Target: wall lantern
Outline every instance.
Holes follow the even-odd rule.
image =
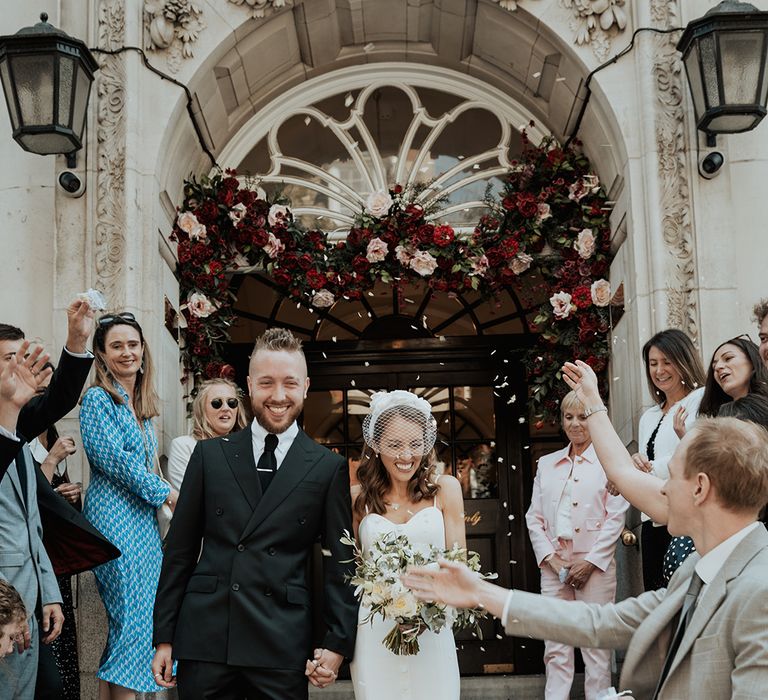
[[[68,154],[68,166],[74,159],[74,152],[81,148],[90,89],[98,65],[85,44],[49,24],[47,13],[41,13],[41,22],[32,27],[23,28],[14,35],[0,36],[0,75],[10,116],[14,139],[27,151],[43,155],[54,154]]]
[[[701,17],[688,23],[677,46],[682,55],[694,104],[697,128],[707,134],[708,145],[713,146],[716,134],[744,132],[755,128],[766,114],[766,99],[768,95],[768,76],[766,72],[766,59],[768,55],[768,11],[760,11],[751,4],[734,0],[724,0]]]

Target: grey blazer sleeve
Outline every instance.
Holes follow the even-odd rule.
[[[664,598],[665,589],[647,592],[635,598],[629,598],[617,604],[590,604],[577,601],[567,601],[516,590],[511,595],[508,615],[504,622],[507,635],[560,642],[574,647],[626,649],[636,629]]]

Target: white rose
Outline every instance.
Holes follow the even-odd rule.
[[[244,217],[247,211],[247,207],[242,203],[238,203],[231,208],[228,215],[230,219],[234,224],[238,224]]]
[[[287,223],[291,215],[291,211],[288,206],[275,204],[270,207],[268,215],[268,221],[271,226],[275,226],[282,223]]]
[[[207,230],[205,226],[199,222],[194,213],[186,211],[180,214],[177,219],[177,224],[181,230],[185,231],[191,240],[199,240],[207,237]]]
[[[411,251],[407,247],[402,245],[398,245],[395,250],[395,254],[398,261],[403,265],[408,266],[413,256]]]
[[[423,251],[416,251],[410,261],[409,266],[421,276],[427,276],[432,274],[437,266],[437,261],[429,252]]]
[[[557,292],[549,300],[551,305],[552,305],[555,318],[562,320],[567,318],[574,309],[575,311],[575,306],[571,302],[572,296],[566,292]]]
[[[216,310],[217,306],[203,294],[198,292],[194,292],[188,296],[187,306],[191,314],[197,317],[202,318],[207,317]]]
[[[314,307],[319,308],[327,308],[331,306],[335,303],[335,297],[328,289],[320,289],[314,295],[311,302]]]
[[[391,196],[386,192],[379,191],[369,194],[367,198],[365,208],[368,213],[375,217],[380,218],[386,215],[393,203]]]
[[[591,297],[594,305],[600,307],[605,307],[610,303],[611,297],[611,287],[609,281],[603,279],[599,279],[592,283],[591,288]]]
[[[403,591],[395,594],[389,605],[385,606],[385,616],[392,618],[409,618],[418,615],[419,604],[414,594],[409,591]]]
[[[280,253],[284,250],[284,244],[270,231],[268,243],[263,246],[263,249],[271,259],[276,259]]]
[[[550,205],[545,203],[540,203],[537,205],[538,209],[537,219],[539,223],[552,217]]]
[[[511,269],[514,274],[519,275],[528,270],[533,262],[533,257],[528,254],[523,252],[524,253],[518,253],[512,260],[510,266]]]
[[[593,255],[595,251],[595,245],[596,239],[591,229],[586,228],[579,232],[576,242],[574,246],[579,255],[582,259],[587,259]]]
[[[377,237],[370,240],[367,247],[366,257],[370,263],[382,262],[385,259],[389,249],[387,243]]]

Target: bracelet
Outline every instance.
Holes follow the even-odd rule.
[[[604,411],[607,412],[608,408],[604,405],[599,405],[601,406],[591,407],[585,408],[584,413],[585,418],[587,418],[593,414]]]

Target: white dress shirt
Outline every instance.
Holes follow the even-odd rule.
[[[278,470],[299,431],[298,424],[294,421],[285,431],[276,435],[278,439],[278,444],[275,450],[276,465]],[[264,451],[265,440],[269,432],[254,419],[251,425],[253,451],[255,463],[258,464],[259,459]]]
[[[713,580],[739,543],[750,533],[758,527],[762,527],[762,523],[758,521],[745,527],[715,547],[706,554],[702,556],[695,566],[695,570],[703,582],[704,586],[699,596],[700,598],[707,586]]]

